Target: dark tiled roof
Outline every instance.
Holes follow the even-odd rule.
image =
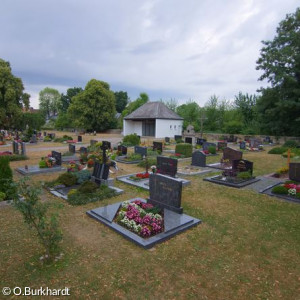
[[[143,105],[125,117],[124,118],[125,120],[140,119],[165,119],[180,120],[184,120],[174,112],[167,107],[164,103],[160,102],[148,102]]]

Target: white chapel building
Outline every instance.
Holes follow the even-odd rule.
[[[167,137],[174,138],[174,135],[181,135],[183,128],[183,118],[179,116],[174,112],[167,107],[164,103],[160,102],[147,102],[142,106],[137,109],[123,119],[123,136],[135,133],[140,136],[148,136],[156,138],[163,138]]]

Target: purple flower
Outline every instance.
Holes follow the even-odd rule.
[[[145,224],[150,225],[152,220],[150,216],[146,215],[143,217],[143,224]]]
[[[141,231],[140,233],[143,237],[147,237],[151,235],[151,233],[150,229],[146,226],[144,226]]]

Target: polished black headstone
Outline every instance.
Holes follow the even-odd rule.
[[[169,137],[165,137],[165,142],[168,143],[170,142],[170,138]]]
[[[143,156],[147,156],[147,147],[135,146],[134,149],[134,153],[136,154],[140,154],[143,158]]]
[[[157,171],[158,173],[170,176],[175,177],[175,176],[177,172],[177,168],[178,160],[176,159],[171,158],[162,156],[157,156]]]
[[[76,149],[75,145],[71,144],[69,144],[69,152],[75,154],[76,150]]]
[[[205,167],[206,165],[206,155],[200,151],[195,151],[194,153],[193,151],[192,157],[192,161],[191,165],[201,167]]]
[[[82,137],[83,136],[79,135],[77,140],[78,142],[82,142]]]
[[[232,163],[232,170],[238,172],[250,172],[251,176],[253,173],[253,162],[247,160],[241,159],[237,159],[239,160],[233,160]]]
[[[149,182],[150,186],[150,197],[147,202],[157,206],[169,209],[178,213],[182,213],[183,211],[181,204],[182,182],[175,178],[171,178],[160,174],[150,174],[150,178]]]
[[[208,150],[209,147],[215,147],[216,149],[216,144],[215,143],[205,142],[204,141],[202,148],[203,146],[203,150]]]
[[[180,135],[174,135],[174,137],[175,141],[180,140],[182,140],[182,136]]]
[[[153,141],[153,150],[156,150],[162,152],[163,150],[163,144],[161,142],[157,142]]]
[[[62,160],[61,153],[56,151],[52,151],[52,154],[51,154],[54,159],[55,157],[56,163],[56,165],[61,166]]]
[[[300,182],[300,163],[290,163],[289,166],[289,179],[292,180],[299,182]]]
[[[122,145],[119,145],[117,150],[118,150],[119,153],[121,153],[121,155],[126,155],[127,153],[127,147]]]
[[[111,149],[111,142],[107,141],[102,141],[101,149],[105,149],[108,150],[106,149]]]
[[[101,164],[97,162],[95,162],[93,171],[92,176],[93,177],[94,177],[96,183],[100,183],[102,178],[102,180],[107,180],[109,176],[109,166],[106,164]]]
[[[80,147],[80,154],[87,154],[88,152],[87,148],[85,147]]]

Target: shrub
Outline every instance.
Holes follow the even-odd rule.
[[[275,173],[278,174],[284,174],[288,173],[289,169],[288,167],[282,167],[278,169],[278,171],[277,169]]]
[[[157,159],[152,157],[148,157],[150,158],[147,158],[148,162],[149,169],[150,167],[150,166],[158,164],[157,163]],[[139,168],[140,167],[144,167],[145,169],[146,165],[146,160],[142,160],[142,161],[138,163]]]
[[[72,186],[76,184],[77,182],[77,177],[72,173],[67,172],[62,174],[57,178],[57,182],[58,182],[65,185],[66,186]]]
[[[6,196],[6,194],[5,193],[1,191],[0,194],[0,201],[1,201],[5,200]]]
[[[208,148],[208,152],[211,154],[216,154],[216,147],[212,146],[209,146]]]
[[[131,161],[135,161],[142,160],[142,158],[141,154],[135,153],[131,153],[133,154],[129,154],[127,155],[127,159]]]
[[[176,144],[180,144],[185,142],[181,139],[177,139],[175,140]]]
[[[13,174],[9,164],[9,158],[6,156],[0,156],[0,192],[6,193],[5,194],[5,199],[12,199],[15,195],[16,190],[14,186],[13,185]]]
[[[126,135],[123,139],[123,143],[121,144],[128,146],[132,146],[139,145],[140,143],[140,138],[135,132],[134,134]]]
[[[283,146],[283,147],[292,148],[296,148],[299,144],[297,141],[293,140],[289,140],[285,142]]]
[[[20,197],[15,197],[14,202],[14,206],[23,214],[24,220],[30,227],[36,231],[36,235],[45,249],[45,254],[44,258],[48,261],[52,261],[58,253],[59,249],[59,243],[62,239],[62,234],[58,226],[57,216],[53,215],[49,216],[47,214],[47,204],[41,202],[39,196],[41,193],[40,187],[27,185],[25,181],[29,178],[25,178],[18,183],[18,193],[22,196],[22,200]]]
[[[88,170],[81,170],[81,171],[73,173],[76,177],[77,178],[77,182],[78,184],[82,184],[85,181],[89,180],[91,178],[91,174],[90,173]]]
[[[288,157],[288,152],[286,152],[281,155],[286,158]],[[291,152],[290,153],[290,158],[291,158],[295,157],[295,153]]]
[[[90,181],[86,181],[82,183],[78,189],[78,192],[85,194],[86,193],[91,193],[95,192],[95,191],[99,186],[94,182]]]
[[[237,178],[244,180],[247,180],[252,178],[252,176],[250,172],[248,171],[244,171],[246,172],[240,172],[237,174]]]
[[[28,160],[28,157],[25,155],[20,155],[14,154],[16,155],[10,155],[9,158],[10,161],[15,161]]]
[[[175,148],[175,153],[178,153],[184,155],[186,157],[190,157],[192,156],[192,152],[193,148],[192,144],[186,143],[180,143],[182,144],[177,144]]]
[[[277,186],[276,186],[272,188],[272,193],[281,194],[288,194],[288,188],[285,187],[281,185]]]
[[[46,168],[47,166],[47,164],[45,160],[43,158],[39,163],[39,168]]]
[[[274,147],[273,149],[269,150],[268,154],[280,154],[280,155],[287,151],[287,148],[285,147]]]
[[[47,136],[45,136],[43,140],[45,142],[47,142],[52,141],[51,137]]]

